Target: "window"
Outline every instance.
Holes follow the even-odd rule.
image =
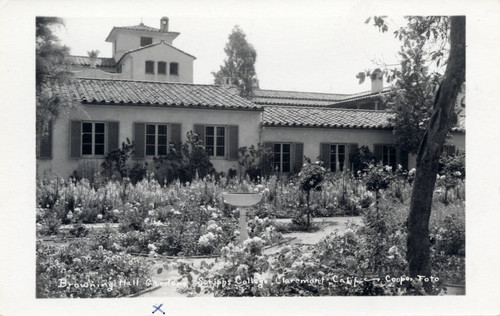
[[[225,149],[226,131],[225,126],[205,126],[205,147],[209,156],[218,157],[225,157]]]
[[[344,144],[331,144],[330,147],[330,170],[333,172],[339,171],[343,171],[344,169],[345,162],[346,158],[346,145]]]
[[[154,61],[146,61],[145,64],[145,73],[148,74],[154,74]]]
[[[140,46],[144,46],[152,44],[152,38],[150,37],[141,37],[140,40]]]
[[[161,124],[146,124],[146,155],[151,156],[162,156],[166,155],[167,151],[167,125]]]
[[[162,61],[159,61],[157,67],[158,67],[157,70],[158,74],[166,75],[167,71],[166,72],[167,63]]]
[[[170,75],[178,75],[179,66],[178,63],[170,63]]]
[[[101,122],[82,122],[81,155],[84,156],[97,156],[104,155],[105,151],[105,123]]]
[[[393,167],[393,170],[395,170],[397,165],[396,158],[396,148],[395,146],[387,145],[383,145],[383,150],[382,161],[383,165],[388,165]]]
[[[274,162],[273,167],[274,171],[281,172],[290,172],[291,160],[290,161],[291,155],[291,144],[283,143],[275,143],[274,146]]]

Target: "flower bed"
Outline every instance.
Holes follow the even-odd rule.
[[[51,178],[39,179],[37,183],[37,235],[41,240],[51,236],[61,236],[59,229],[62,224],[74,225],[62,235],[74,237],[76,241],[66,241],[64,245],[38,245],[37,266],[39,270],[37,293],[38,297],[81,297],[83,290],[60,291],[54,282],[63,277],[65,271],[79,272],[71,282],[77,284],[90,276],[99,278],[124,276],[142,278],[147,274],[137,261],[130,261],[128,266],[115,266],[116,262],[129,260],[130,254],[178,256],[207,256],[220,255],[226,259],[224,268],[217,271],[197,271],[203,276],[221,278],[250,277],[291,278],[299,279],[308,276],[328,278],[341,275],[361,275],[365,276],[406,275],[406,228],[413,171],[407,174],[380,166],[372,166],[367,172],[356,177],[347,173],[325,173],[320,185],[321,189],[310,190],[307,197],[298,178],[281,181],[275,176],[253,183],[247,180],[207,177],[183,185],[179,181],[163,187],[150,176],[132,186],[128,180],[91,183],[84,179],[77,182]],[[435,284],[436,291],[442,288],[442,283],[464,284],[465,270],[465,225],[464,180],[457,171],[452,171],[453,181],[445,181],[449,176],[449,170],[438,178],[430,225],[432,272],[440,277],[440,282]],[[352,287],[341,285],[324,286],[286,285],[282,283],[256,288],[252,286],[205,289],[221,296],[260,295],[354,295],[417,294],[422,286],[416,283],[411,288],[390,283],[364,282]],[[343,236],[333,235],[316,245],[286,247],[277,254],[262,255],[261,248],[284,240],[280,231],[301,230],[304,214],[315,216],[363,215],[364,226],[350,226]],[[262,202],[249,209],[247,221],[250,239],[244,246],[236,246],[239,237],[238,216],[235,210],[223,202],[222,192],[256,192],[263,192]],[[95,290],[93,296],[120,296],[132,294],[144,289],[139,286],[127,289]],[[280,217],[295,218],[294,225],[277,229],[274,219]],[[96,234],[81,224],[116,223],[113,227],[105,227]],[[100,260],[103,264],[98,275],[92,270]],[[196,293],[202,290],[193,283],[192,292]]]

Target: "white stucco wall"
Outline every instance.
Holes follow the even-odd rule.
[[[162,40],[171,45],[178,34],[174,33],[148,32],[144,32],[127,30],[120,30],[117,34],[114,43],[113,41],[114,49],[114,58],[117,62],[127,51],[135,49],[140,48],[140,37],[151,37],[153,44],[161,42]]]
[[[166,45],[158,45],[156,46],[141,50],[128,54],[122,61],[122,71],[121,75],[123,79],[128,79],[154,81],[193,83],[193,64],[194,58]],[[149,60],[154,61],[155,63],[154,70],[155,74],[145,74],[145,62]],[[159,61],[167,62],[167,75],[161,75],[157,74],[158,69],[157,69]],[[170,75],[170,62],[174,62],[178,63],[178,75]]]
[[[81,107],[86,113],[77,113],[73,111],[68,114],[61,113],[53,128],[52,159],[37,159],[38,174],[42,174],[46,171],[50,171],[67,178],[81,164],[93,164],[97,167],[102,160],[87,158],[70,158],[70,120],[119,121],[119,138],[120,144],[128,138],[132,141],[134,137],[134,122],[167,123],[181,123],[181,139],[185,143],[187,131],[193,130],[193,124],[239,125],[238,142],[239,147],[252,145],[259,142],[260,111],[206,109],[193,108],[191,109],[132,106],[85,105]],[[238,162],[233,160],[219,159],[213,159],[212,162],[217,171],[222,171],[226,173],[231,168],[238,170]]]
[[[368,146],[371,151],[374,152],[374,144],[394,144],[395,142],[392,131],[388,130],[347,129],[310,128],[284,127],[265,127],[263,130],[263,142],[299,142],[304,143],[304,156],[308,157],[314,160],[320,155],[320,143],[356,143],[360,146]],[[465,150],[465,133],[450,133],[451,137],[447,144],[455,146],[457,150]],[[408,155],[408,169],[416,168],[416,155]]]
[[[455,150],[458,150],[464,152],[465,150],[465,133],[459,132],[454,132],[449,134],[450,137],[446,142],[447,145],[451,145],[455,146]],[[416,155],[412,155],[410,154],[408,159],[409,169],[416,168]]]
[[[265,127],[263,131],[263,142],[299,142],[304,144],[304,156],[310,158],[314,161],[320,154],[320,143],[356,143],[360,146],[368,146],[372,152],[374,149],[373,144],[390,144],[394,143],[394,137],[391,130],[358,129],[321,128],[279,127]]]

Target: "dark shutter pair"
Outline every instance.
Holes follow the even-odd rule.
[[[396,147],[396,164],[401,164],[404,170],[408,170],[408,152],[404,150],[400,149]],[[374,147],[374,154],[375,162],[378,163],[383,161],[383,150],[384,144],[375,144]],[[388,146],[393,146],[391,145],[385,145]]]
[[[226,127],[228,141],[225,143],[228,147],[228,155],[227,160],[238,160],[239,138],[239,127],[236,125],[230,125]],[[195,124],[193,128],[193,132],[198,135],[199,139],[205,144],[205,125],[201,124]]]
[[[81,127],[82,121],[70,121],[70,158],[77,158],[81,157],[81,142],[82,134]],[[109,121],[106,123],[107,127],[106,134],[107,132],[107,153],[113,150],[119,148],[119,122],[113,121]]]
[[[145,158],[145,129],[146,123],[140,122],[136,122],[134,125],[134,142],[135,140],[134,157],[137,159],[141,159]],[[181,124],[177,123],[170,123],[170,142],[177,144],[181,143]]]
[[[302,143],[291,143],[291,162],[290,160],[291,168],[291,172],[294,173],[299,173],[302,167],[304,158],[304,144]],[[273,151],[274,151],[274,146],[275,142],[265,142],[263,145],[264,147],[269,148]],[[281,142],[277,142],[275,143],[279,143]]]

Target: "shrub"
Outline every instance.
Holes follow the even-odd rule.
[[[130,157],[134,150],[135,144],[134,142],[131,142],[127,137],[126,142],[122,142],[121,148],[115,149],[111,151],[106,155],[105,160],[101,165],[102,169],[102,174],[109,179],[114,177],[119,176],[119,179],[128,178],[135,184],[136,183],[144,178],[146,173],[146,166],[136,163],[134,164],[130,162]]]
[[[216,172],[213,166],[206,151],[202,141],[197,137],[199,136],[191,131],[187,133],[187,143],[175,145],[174,144],[170,144],[167,155],[163,157],[154,157],[154,171],[156,180],[163,185],[169,184],[176,180],[180,180],[183,183],[191,182],[198,177],[203,178]]]
[[[310,224],[310,215],[311,211],[310,206],[310,196],[311,190],[320,191],[322,189],[321,185],[325,177],[326,169],[323,167],[321,162],[317,162],[313,163],[308,162],[303,165],[301,170],[299,174],[299,178],[300,188],[306,193],[307,201],[307,207],[306,211],[307,217],[307,226],[311,225]]]
[[[249,147],[245,146],[239,148],[239,158],[238,162],[240,166],[244,168],[245,172],[244,174],[249,177],[252,181],[256,181],[260,178],[265,176],[269,176],[273,170],[273,165],[274,157],[272,148],[263,145],[259,143],[257,149],[253,144]]]
[[[118,252],[105,249],[94,240],[90,242],[73,242],[66,246],[54,246],[37,243],[36,270],[36,298],[71,298],[110,297],[118,297],[137,293],[148,287],[149,271],[150,267],[146,260]]]

